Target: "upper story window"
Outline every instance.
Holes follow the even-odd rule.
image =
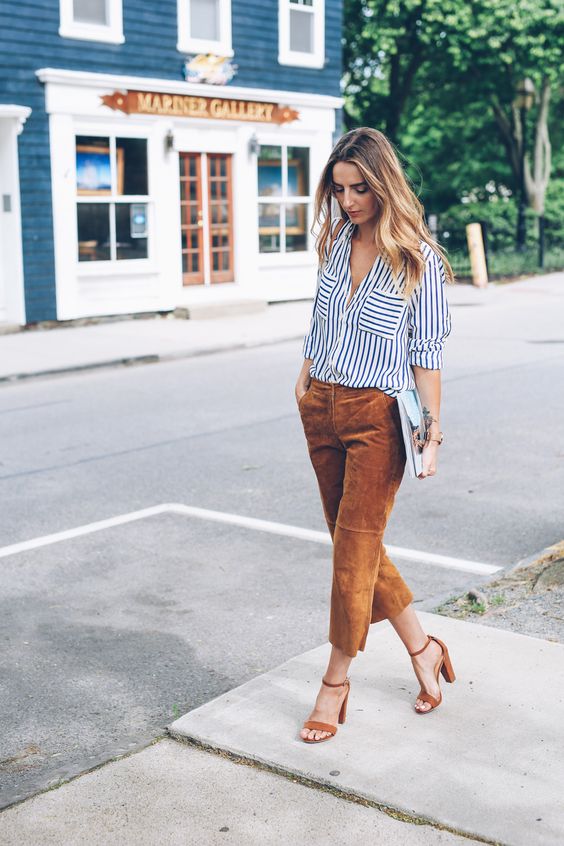
[[[119,44],[124,42],[122,18],[122,0],[60,0],[60,21],[59,34],[63,37]]]
[[[318,68],[323,68],[325,60],[325,51],[324,0],[279,0],[279,63],[288,65]]]
[[[231,0],[177,0],[178,28],[178,38],[177,49],[182,52],[189,53],[211,53],[226,57],[233,56],[231,37]]]

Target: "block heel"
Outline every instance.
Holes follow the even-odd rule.
[[[300,738],[307,743],[317,743],[329,740],[337,734],[337,726],[335,725],[314,720],[309,720],[304,723],[303,728],[316,731],[322,731],[328,733],[327,737],[316,739],[312,739]],[[348,677],[343,682],[336,684],[327,682],[322,678],[322,682],[325,686],[334,688],[341,687],[346,687],[346,693],[340,707],[338,718],[338,724],[344,724],[346,719],[347,707],[348,699],[350,691],[350,681]]]
[[[431,635],[427,635],[428,640],[422,648],[414,652],[408,654],[412,657],[421,654],[427,647],[431,641],[435,641],[441,648],[442,654],[438,663],[435,667],[435,674],[437,685],[439,682],[439,674],[442,674],[446,682],[450,683],[454,682],[456,678],[450,657],[446,645],[439,639]],[[417,698],[432,705],[429,709],[424,710],[414,709],[418,714],[425,714],[437,708],[442,703],[442,693],[439,685],[439,697],[437,698],[421,689]]]

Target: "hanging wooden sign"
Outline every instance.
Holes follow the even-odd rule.
[[[146,114],[170,116],[244,121],[283,124],[299,119],[299,112],[289,107],[267,102],[187,95],[183,95],[141,91],[128,91],[122,92],[116,90],[113,94],[101,96],[101,100],[104,105],[114,110],[119,110],[127,114]]]

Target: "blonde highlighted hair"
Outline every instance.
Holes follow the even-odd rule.
[[[433,238],[424,220],[424,208],[409,185],[393,146],[383,133],[373,128],[361,127],[350,131],[341,137],[335,146],[321,175],[315,196],[314,228],[320,227],[315,245],[322,264],[331,238],[331,206],[333,194],[333,167],[338,161],[355,164],[376,200],[377,212],[375,231],[375,243],[380,244],[382,257],[388,262],[398,291],[408,299],[422,279],[426,261],[419,242],[423,241],[442,259],[446,281],[454,283],[454,274],[444,252]],[[341,215],[346,221],[351,219],[342,208]],[[403,270],[403,285],[398,281]]]

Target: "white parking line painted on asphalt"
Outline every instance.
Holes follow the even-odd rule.
[[[170,511],[171,505],[166,504],[148,508],[81,526],[73,529],[67,530],[0,548],[0,558],[22,552],[31,550],[98,531]]]
[[[241,527],[328,545],[332,543],[329,533],[224,512],[220,512],[179,503],[166,503],[107,519],[0,548],[0,558],[35,549],[149,517],[165,513],[172,513]],[[394,546],[386,545],[387,552],[395,557],[439,567],[483,575],[489,575],[499,571],[502,567],[479,562]]]
[[[248,517],[179,504],[175,504],[170,507],[178,513],[206,520],[221,522],[279,535],[283,535],[324,544],[331,545],[332,541],[329,533]],[[406,560],[415,561],[449,569],[454,569],[477,574],[489,575],[499,571],[502,567],[469,560],[440,555],[386,544],[386,551],[390,554]]]

